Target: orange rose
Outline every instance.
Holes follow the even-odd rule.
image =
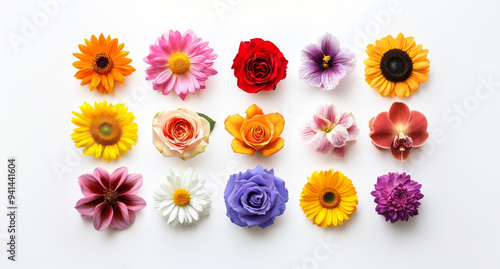
[[[284,139],[280,137],[284,127],[284,119],[282,115],[278,113],[272,113],[264,115],[262,111],[258,106],[254,104],[247,109],[245,118],[237,114],[228,116],[225,122],[225,128],[234,138],[231,144],[232,149],[236,153],[241,153],[253,156],[255,151],[259,151],[265,156],[269,156],[280,150],[284,144]]]

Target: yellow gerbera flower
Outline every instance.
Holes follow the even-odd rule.
[[[101,93],[113,93],[114,82],[123,83],[124,77],[132,74],[136,69],[129,64],[132,60],[126,57],[129,51],[122,51],[124,43],[118,45],[118,38],[111,39],[109,35],[106,39],[101,32],[98,40],[93,34],[91,40],[85,39],[85,45],[79,45],[79,49],[84,54],[78,53],[72,53],[80,60],[74,62],[73,66],[80,69],[74,76],[78,79],[82,79],[81,86],[85,85],[90,83],[90,91],[96,89]]]
[[[399,33],[395,40],[391,35],[378,40],[373,44],[368,45],[366,52],[370,58],[364,59],[365,69],[365,81],[373,88],[378,89],[379,94],[383,96],[394,96],[395,93],[398,97],[409,96],[420,87],[420,83],[427,81],[430,63],[427,58],[428,50],[422,49],[422,45],[417,45],[412,37],[405,38],[402,33]]]
[[[94,107],[85,102],[80,108],[83,113],[72,112],[76,117],[72,117],[72,123],[78,126],[71,135],[72,140],[74,141],[77,148],[84,147],[83,154],[93,156],[97,158],[102,158],[106,161],[110,161],[113,159],[117,159],[126,152],[131,149],[131,145],[135,145],[137,138],[138,125],[134,122],[135,116],[122,104],[112,105],[104,101],[99,103],[95,102]]]
[[[308,218],[313,220],[313,224],[323,227],[341,225],[344,220],[348,220],[352,213],[356,211],[356,206],[358,203],[357,193],[350,179],[340,172],[332,169],[328,171],[316,171],[308,178],[308,182],[304,187],[301,194],[300,205]]]

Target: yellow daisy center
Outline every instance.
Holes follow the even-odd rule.
[[[324,69],[326,69],[330,66],[328,64],[331,58],[329,55],[324,55],[323,59],[323,63],[322,65]]]
[[[113,66],[113,61],[111,57],[106,53],[105,52],[101,52],[97,54],[96,54],[92,61],[92,67],[95,72],[99,74],[104,75],[110,72]]]
[[[120,140],[122,132],[121,127],[119,123],[116,118],[106,116],[102,116],[95,119],[91,122],[90,127],[90,132],[95,142],[102,145],[112,145],[116,143]]]
[[[183,206],[187,205],[190,201],[190,196],[189,192],[184,189],[179,189],[175,191],[173,197],[174,203],[179,206]]]
[[[188,56],[182,53],[176,53],[171,56],[168,63],[170,69],[173,73],[178,74],[182,74],[186,72],[190,69],[190,62]]]
[[[333,188],[326,188],[324,189],[323,189],[319,197],[320,203],[322,207],[327,208],[333,208],[337,207],[340,202],[340,196],[338,192],[338,191]]]

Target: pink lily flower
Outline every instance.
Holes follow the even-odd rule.
[[[368,122],[371,131],[369,135],[372,140],[372,142],[378,149],[385,150],[391,150],[392,155],[398,160],[403,161],[407,159],[412,148],[416,148],[421,147],[430,134],[427,131],[428,123],[426,118],[421,112],[409,109],[407,105],[401,102],[394,102],[391,106],[388,112],[382,112]]]
[[[105,170],[99,167],[94,170],[93,174],[85,174],[79,177],[78,180],[81,190],[85,197],[79,200],[74,208],[80,213],[82,218],[93,217],[94,228],[99,231],[103,231],[110,226],[117,229],[123,229],[129,227],[135,220],[135,212],[141,210],[146,206],[146,202],[140,197],[136,195],[139,191],[142,185],[143,181],[141,174],[128,174],[128,168],[122,167],[115,170],[111,175]]]

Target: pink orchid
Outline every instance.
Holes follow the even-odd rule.
[[[345,158],[346,156],[347,149],[355,143],[359,133],[359,129],[352,114],[353,113],[342,112],[336,109],[336,107],[332,104],[325,104],[318,107],[316,114],[300,128],[300,132],[303,139],[308,144],[312,143],[317,151],[323,154],[330,153],[341,158]]]
[[[79,200],[74,208],[80,213],[82,218],[93,217],[94,228],[99,231],[103,231],[110,226],[117,229],[123,229],[129,227],[135,220],[135,211],[139,211],[146,206],[146,202],[140,197],[136,195],[139,191],[142,185],[143,181],[141,174],[128,174],[128,168],[122,167],[115,170],[111,175],[105,170],[98,167],[93,172],[93,174],[85,174],[79,177],[78,180],[81,190],[85,197]]]
[[[370,120],[369,125],[371,131],[369,135],[372,140],[372,142],[378,149],[385,150],[390,149],[393,156],[398,160],[403,161],[407,159],[412,148],[417,148],[423,145],[429,135],[427,131],[428,122],[425,116],[419,111],[410,110],[407,105],[401,102],[394,102],[391,106],[389,112],[382,112]]]

